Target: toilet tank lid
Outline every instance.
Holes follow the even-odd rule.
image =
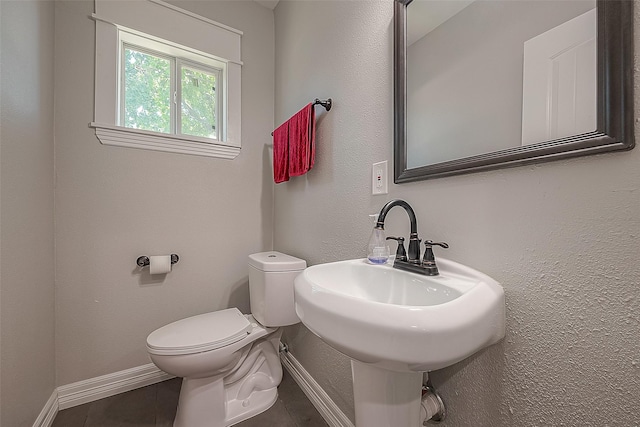
[[[304,270],[306,267],[306,261],[293,256],[274,251],[268,251],[249,255],[249,265],[262,271],[269,272],[280,272]]]

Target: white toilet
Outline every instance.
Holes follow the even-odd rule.
[[[282,378],[282,368],[279,357],[279,345],[282,331],[279,327],[299,323],[294,306],[294,278],[306,268],[306,261],[281,253],[272,251],[249,255],[249,283],[252,315],[243,315],[236,307],[199,315],[177,321],[155,330],[147,337],[147,349],[154,364],[167,373],[183,378],[174,427],[224,427],[236,424],[268,409],[277,400],[277,388]]]

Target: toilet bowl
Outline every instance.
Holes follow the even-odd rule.
[[[281,253],[272,251],[249,255],[249,283],[252,314],[242,314],[236,307],[203,314],[176,321],[152,332],[147,339],[147,349],[154,364],[164,371],[183,379],[174,427],[225,427],[233,425],[260,413],[271,407],[277,398],[277,388],[282,378],[282,368],[279,357],[279,347],[282,331],[280,327],[298,323],[293,300],[293,283],[295,278],[306,266],[306,261]]]

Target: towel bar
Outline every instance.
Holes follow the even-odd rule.
[[[324,101],[317,98],[316,98],[313,103],[314,106],[319,104],[323,106],[326,110],[326,111],[330,111],[332,106],[332,99],[330,98]]]
[[[323,100],[317,98],[313,101],[312,105],[318,105],[318,104],[323,106],[327,112],[331,110],[332,106],[332,99],[330,98]],[[272,137],[273,136],[274,132],[271,132]]]

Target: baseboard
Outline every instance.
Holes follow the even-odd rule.
[[[173,378],[174,377],[160,370],[153,364],[145,365],[85,380],[59,387],[54,392],[40,414],[33,427],[50,427],[58,411],[129,391]],[[313,378],[290,352],[284,351],[280,353],[283,365],[326,421],[330,427],[354,427],[354,425]]]
[[[50,397],[39,415],[33,425],[33,427],[49,427],[52,425],[59,408],[58,397],[58,392],[56,388]]]
[[[153,363],[101,376],[58,387],[57,391],[58,399],[58,406],[60,410],[65,409],[115,395],[160,382],[170,379],[174,377],[158,369]]]
[[[280,356],[283,365],[287,370],[328,424],[332,427],[354,427],[354,425],[313,378],[290,352],[286,351],[281,351]]]

